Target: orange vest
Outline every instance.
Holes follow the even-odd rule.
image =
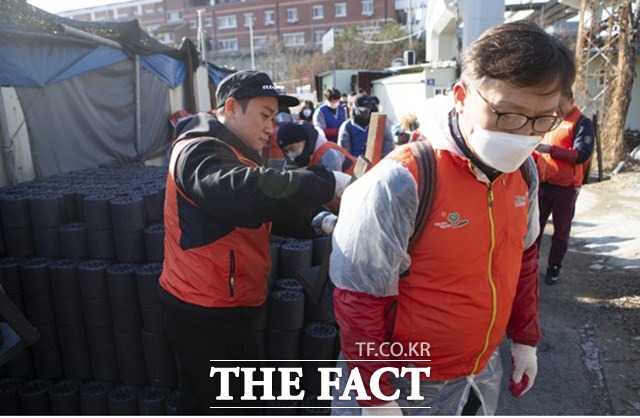
[[[181,234],[178,195],[194,206],[196,205],[177,187],[174,177],[174,168],[177,156],[186,145],[197,138],[181,140],[175,145],[171,155],[167,180],[164,210],[165,232],[165,255],[162,273],[159,280],[160,284],[165,290],[183,301],[200,306],[211,307],[261,306],[265,301],[267,293],[267,281],[271,260],[268,240],[270,231],[270,223],[265,223],[257,229],[236,227],[232,232],[217,240],[201,247],[183,250],[180,245]],[[232,148],[237,157],[247,166],[256,167],[255,163],[244,157]]]
[[[342,171],[347,174],[353,174],[354,168],[355,168],[356,160],[351,154],[338,144],[328,141],[322,145],[311,155],[309,165],[313,165],[319,163],[323,155],[330,149],[334,149],[340,152],[344,155],[347,160],[351,161],[351,165],[346,169]]]
[[[578,186],[582,185],[584,174],[590,160],[580,163],[574,163],[553,159],[549,153],[539,153],[536,162],[540,179],[540,183],[548,183],[561,186]],[[562,148],[569,149],[573,147],[575,128],[582,114],[578,108],[574,107],[567,115],[558,127],[544,136],[544,142]]]
[[[485,367],[492,353],[502,341],[510,316],[519,276],[527,224],[528,203],[528,187],[519,171],[502,175],[490,185],[477,180],[467,160],[443,150],[436,150],[437,168],[437,181],[431,210],[423,233],[410,253],[411,265],[408,276],[400,279],[395,320],[391,341],[407,347],[418,342],[428,342],[431,362],[420,365],[431,366],[431,380],[449,380],[478,373]],[[406,166],[418,182],[416,162],[408,145],[396,149],[390,156]],[[410,367],[426,357],[417,356],[405,363]]]

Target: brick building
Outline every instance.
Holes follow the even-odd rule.
[[[201,10],[202,27],[206,38],[207,58],[221,65],[235,66],[240,69],[250,68],[251,32],[253,36],[253,49],[256,62],[267,53],[268,44],[277,40],[286,48],[295,48],[310,52],[321,48],[323,35],[333,27],[336,34],[352,26],[358,26],[362,33],[377,33],[386,22],[400,21],[405,15],[408,0],[195,0],[132,0],[58,13],[63,16],[79,20],[125,20],[138,19],[140,25],[162,42],[177,47],[185,36],[196,42],[198,37],[198,10]]]

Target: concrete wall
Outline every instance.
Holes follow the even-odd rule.
[[[406,113],[417,113],[417,110],[425,100],[432,97],[436,94],[444,92],[455,80],[455,67],[447,67],[443,68],[426,68],[420,72],[409,73],[396,75],[379,79],[373,82],[372,95],[377,95],[383,108],[383,112],[387,114],[389,121],[393,124],[397,123]]]
[[[321,81],[321,85],[318,93],[321,97],[320,101],[324,101],[323,93],[326,88],[335,87],[342,93],[350,94],[351,90],[351,78],[363,70],[345,70],[339,69],[335,71],[335,82],[334,79],[334,71],[329,71],[320,75]]]

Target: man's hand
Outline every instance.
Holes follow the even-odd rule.
[[[387,403],[380,405],[376,407],[363,407],[361,410],[361,416],[402,416],[403,414],[401,409],[396,401],[391,401]]]
[[[537,362],[536,347],[526,345],[512,342],[511,351],[513,369],[509,384],[509,389],[514,397],[518,398],[528,391],[533,386],[537,372]]]
[[[336,224],[337,220],[337,216],[332,213],[328,211],[322,211],[317,214],[312,220],[311,225],[316,233],[316,234],[321,235],[331,235]]]
[[[351,181],[351,176],[342,172],[338,171],[332,171],[335,177],[336,185],[334,196],[337,197],[341,197],[344,191]]]
[[[536,148],[535,150],[540,153],[550,153],[552,148],[552,145],[545,143],[540,143]]]

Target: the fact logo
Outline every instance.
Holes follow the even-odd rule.
[[[263,85],[262,88],[264,90],[277,90],[277,87],[274,85]]]
[[[303,400],[306,392],[300,389],[302,374],[302,368],[294,367],[264,367],[260,368],[246,367],[210,367],[210,378],[219,375],[221,391],[214,399],[221,401],[235,400],[229,393],[230,379],[242,377],[244,381],[244,392],[240,399],[244,401],[261,400]],[[392,395],[385,395],[380,388],[381,379],[386,379],[389,373],[397,378],[402,377],[410,378],[411,386],[411,392],[407,400],[425,400],[420,394],[420,380],[430,377],[430,367],[383,367],[375,371],[371,376],[368,382],[365,382],[358,367],[354,367],[349,373],[344,389],[339,387],[340,378],[342,377],[343,369],[339,367],[319,367],[321,390],[318,400],[333,400],[331,393],[332,388],[343,391],[338,396],[338,400],[351,400],[350,392],[355,391],[355,400],[368,400],[372,399],[367,393],[366,387],[374,397],[387,401],[397,400],[400,396],[400,390],[396,390]],[[278,396],[274,396],[273,383],[275,373],[279,374],[280,386],[277,391]],[[262,388],[260,397],[255,397],[254,390],[258,387]],[[261,373],[263,379],[258,381],[254,375],[257,371]]]

